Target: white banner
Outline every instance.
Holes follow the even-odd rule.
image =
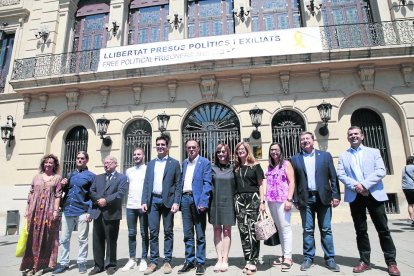
[[[100,59],[98,68],[98,72],[129,69],[166,65],[212,60],[242,58],[264,56],[272,56],[322,52],[322,45],[319,27],[308,27],[283,30],[279,30],[219,36],[203,37],[191,39],[167,41],[154,43],[140,44],[118,47],[100,49]]]

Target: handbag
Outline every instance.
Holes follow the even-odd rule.
[[[23,228],[20,234],[16,247],[15,256],[18,257],[23,257],[26,250],[27,241],[28,237],[27,225],[27,221],[26,220]]]
[[[280,244],[280,241],[278,232],[277,232],[271,236],[271,237],[264,241],[264,245],[271,246],[275,246]]]
[[[255,227],[256,239],[259,240],[266,240],[271,237],[271,236],[277,232],[274,222],[271,217],[266,214],[265,218],[262,214],[259,214],[258,219],[254,225]]]

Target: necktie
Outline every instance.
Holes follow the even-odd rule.
[[[109,185],[111,178],[112,174],[111,173],[107,173],[106,176],[106,182],[105,189],[107,189]]]

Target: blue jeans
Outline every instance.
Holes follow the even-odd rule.
[[[318,195],[309,195],[308,202],[307,206],[300,208],[300,212],[302,221],[303,235],[303,250],[304,260],[308,259],[312,262],[315,255],[315,241],[314,237],[315,221],[315,214],[316,214],[321,237],[321,242],[325,260],[333,259],[335,256],[333,238],[331,227],[332,207],[323,205],[320,200]]]
[[[206,221],[206,212],[200,213],[197,212],[193,197],[192,195],[183,195],[181,201],[181,207],[183,223],[183,227],[185,247],[185,262],[187,263],[194,264],[196,258],[196,263],[204,265],[206,258],[206,241],[205,237]],[[197,248],[195,248],[195,243],[194,234],[196,234],[196,239]]]
[[[129,250],[129,254],[130,258],[136,258],[136,249],[137,241],[136,243],[137,227],[137,221],[139,218],[140,227],[140,231],[142,242],[142,251],[141,258],[146,259],[148,255],[149,241],[148,220],[148,216],[146,213],[142,213],[142,209],[132,209],[126,208],[126,214],[128,230]]]
[[[163,220],[164,236],[164,263],[171,263],[172,258],[173,244],[173,237],[174,215],[171,211],[171,208],[167,208],[164,204],[161,197],[157,197],[153,196],[151,204],[148,215],[148,222],[150,233],[150,263],[158,265],[159,251],[159,240],[160,220],[162,215]]]
[[[63,266],[69,266],[69,262],[70,242],[72,232],[76,223],[78,226],[78,238],[79,248],[77,260],[78,264],[82,263],[86,263],[87,259],[88,251],[88,241],[89,227],[89,223],[86,219],[86,213],[79,216],[66,216],[63,212],[62,221],[62,226],[60,238],[60,251],[61,253],[59,263]]]

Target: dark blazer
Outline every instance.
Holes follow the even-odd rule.
[[[164,172],[163,178],[162,197],[164,205],[168,208],[171,208],[174,203],[180,204],[181,198],[182,188],[180,180],[181,178],[181,172],[180,165],[178,161],[170,157],[168,157]],[[146,173],[144,183],[142,198],[142,204],[146,204],[148,209],[150,209],[151,204],[154,179],[154,175],[155,159],[150,161],[147,165]]]
[[[106,174],[101,174],[96,176],[94,181],[90,189],[90,197],[92,201],[92,208],[90,211],[90,215],[92,219],[97,219],[100,215],[102,213],[104,220],[118,220],[122,219],[122,200],[125,194],[128,187],[128,181],[126,176],[117,172],[115,172],[110,181],[109,185],[105,190],[106,182]],[[101,198],[105,198],[107,202],[106,206],[102,208],[97,205],[96,201]]]
[[[315,178],[317,190],[321,201],[323,205],[330,205],[332,199],[340,199],[340,190],[336,172],[331,154],[325,151],[315,150]],[[308,185],[306,169],[303,157],[303,151],[293,156],[291,160],[294,169],[295,177],[295,201],[302,207],[307,205],[309,195],[308,190]]]
[[[199,156],[194,172],[192,182],[192,189],[194,201],[196,207],[200,207],[209,208],[209,202],[210,194],[212,190],[211,181],[212,183],[212,175],[211,162],[207,159],[203,157]],[[185,159],[183,163],[183,169],[181,185],[182,187],[184,184],[186,171],[188,163],[188,159]]]

